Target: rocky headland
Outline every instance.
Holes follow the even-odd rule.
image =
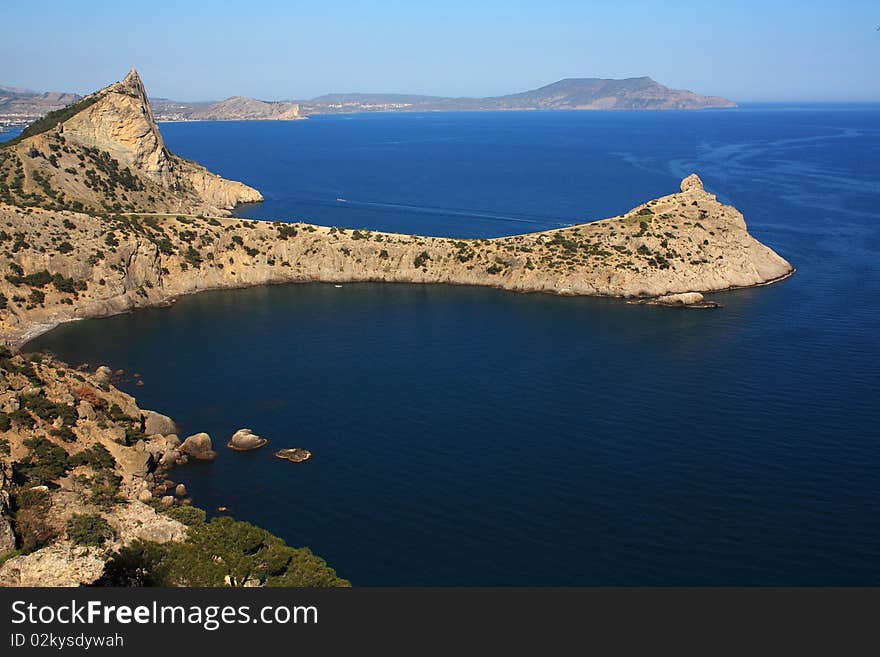
[[[27,357],[0,348],[0,586],[72,586],[102,584],[150,584],[196,586],[274,586],[333,586],[346,585],[324,561],[304,548],[291,548],[267,532],[224,516],[207,523],[204,512],[192,506],[185,484],[172,482],[173,469],[192,459],[211,459],[214,455],[210,437],[204,432],[179,440],[175,423],[163,414],[139,408],[134,398],[113,386],[109,368],[71,367],[41,353]],[[248,554],[228,550],[237,535],[247,536]],[[269,567],[262,563],[270,553]]]
[[[735,208],[719,203],[694,174],[683,181],[679,192],[643,204],[617,217],[556,230],[495,239],[465,240],[395,234],[293,223],[267,222],[186,214],[89,214],[35,207],[23,208],[0,203],[0,270],[6,272],[0,286],[0,336],[17,345],[62,322],[84,318],[106,316],[138,308],[172,303],[177,297],[199,291],[277,283],[368,281],[481,285],[515,291],[644,299],[691,292],[703,293],[765,284],[789,276],[794,270],[788,262],[749,235],[743,217]]]
[[[224,179],[193,162],[170,154],[155,123],[142,81],[133,69],[125,78],[62,109],[52,112],[30,125],[15,139],[0,146],[0,201],[16,206],[66,209],[94,214],[104,212],[167,212],[225,214],[238,203],[263,200],[259,192],[241,183]]]
[[[164,121],[254,121],[277,120],[283,121],[300,120],[307,117],[300,115],[300,107],[296,103],[284,101],[265,101],[247,97],[235,96],[215,103],[205,103],[189,104],[172,101],[150,101],[156,108],[157,120]]]
[[[278,222],[252,221],[225,216],[236,203],[261,199],[257,190],[222,178],[168,152],[157,129],[140,79],[133,70],[125,79],[33,124],[16,140],[0,147],[0,336],[7,344],[0,354],[0,565],[0,585],[71,585],[92,583],[190,585],[335,585],[347,583],[307,550],[290,548],[266,532],[224,517],[206,524],[204,513],[188,505],[186,486],[169,481],[170,469],[189,459],[212,460],[216,455],[210,436],[199,432],[180,441],[172,419],[137,407],[135,399],[112,386],[110,368],[79,370],[40,354],[27,358],[15,352],[26,340],[63,322],[170,304],[179,296],[209,290],[279,283],[371,281],[479,285],[521,292],[620,297],[670,305],[705,304],[702,293],[764,284],[787,277],[794,271],[789,263],[749,235],[742,215],[705,190],[697,175],[685,177],[676,193],[647,202],[616,217],[555,230],[495,239],[461,240]],[[259,545],[248,557],[215,555],[217,545],[236,545],[237,532]],[[260,448],[266,439],[242,429],[227,444],[232,450]],[[306,450],[287,449],[275,455],[296,462],[311,456]],[[272,571],[259,569],[267,560],[276,565]],[[131,571],[130,564],[154,564]],[[231,564],[251,564],[238,571]]]

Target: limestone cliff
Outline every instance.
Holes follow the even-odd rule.
[[[34,123],[17,139],[0,149],[0,198],[15,205],[94,212],[115,211],[163,211],[202,214],[223,214],[238,203],[262,200],[260,193],[242,183],[226,180],[191,162],[182,159],[169,152],[155,123],[143,84],[136,71],[132,70],[124,79]]]
[[[699,178],[695,174],[683,180],[680,192],[643,204],[618,217],[556,230],[488,240],[458,240],[290,224],[179,215],[93,216],[64,212],[22,209],[0,205],[0,221],[16,228],[0,244],[0,270],[9,272],[0,283],[0,335],[16,344],[65,320],[114,314],[138,307],[167,304],[178,296],[209,289],[244,287],[270,283],[320,281],[373,281],[483,285],[524,292],[645,298],[688,292],[706,292],[765,284],[788,276],[794,270],[788,262],[749,235],[742,214],[705,191]]]

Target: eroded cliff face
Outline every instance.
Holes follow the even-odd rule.
[[[13,205],[84,211],[162,211],[201,214],[224,214],[238,203],[262,200],[260,193],[241,183],[224,179],[191,162],[181,159],[169,152],[155,123],[143,84],[136,71],[132,70],[125,78],[40,121],[21,139],[0,149],[0,198]]]
[[[174,169],[170,154],[154,121],[143,84],[137,72],[133,68],[123,80],[97,92],[98,100],[60,125],[60,131],[68,141],[105,151],[123,165],[166,187],[172,187],[175,182]]]
[[[138,307],[167,304],[178,296],[209,289],[244,287],[269,283],[323,281],[331,282],[372,281],[482,285],[524,292],[645,298],[689,292],[706,292],[759,285],[786,277],[794,270],[788,262],[749,235],[742,214],[705,191],[699,178],[692,174],[681,183],[681,192],[651,201],[617,217],[562,229],[489,240],[459,240],[235,219],[166,215],[100,217],[0,206],[0,221],[16,227],[0,252],[0,269],[11,272],[0,284],[7,306],[0,311],[0,334],[16,344],[60,322],[78,318],[110,315]]]

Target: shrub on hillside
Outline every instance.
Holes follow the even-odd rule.
[[[97,514],[75,514],[67,522],[66,527],[68,538],[77,545],[99,546],[103,544],[108,540],[113,538],[114,534],[113,530],[104,518]]]

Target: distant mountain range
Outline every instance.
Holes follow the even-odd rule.
[[[501,96],[481,98],[458,98],[396,94],[366,94],[362,93],[330,94],[299,103],[305,114],[368,111],[470,111],[495,110],[683,110],[736,107],[735,103],[724,98],[700,95],[686,90],[674,90],[658,83],[649,77],[622,79],[578,78],[565,79],[534,90]]]
[[[370,112],[466,111],[507,110],[687,110],[736,107],[735,103],[725,98],[700,95],[690,91],[671,89],[647,77],[621,79],[581,78],[565,79],[533,90],[501,96],[478,98],[375,93],[351,93],[329,94],[303,101],[266,101],[238,96],[221,101],[187,102],[156,98],[150,100],[157,121],[224,120],[295,120],[311,114],[326,114]],[[77,94],[53,92],[41,93],[23,89],[0,86],[0,128],[27,124],[49,112],[80,100]]]

